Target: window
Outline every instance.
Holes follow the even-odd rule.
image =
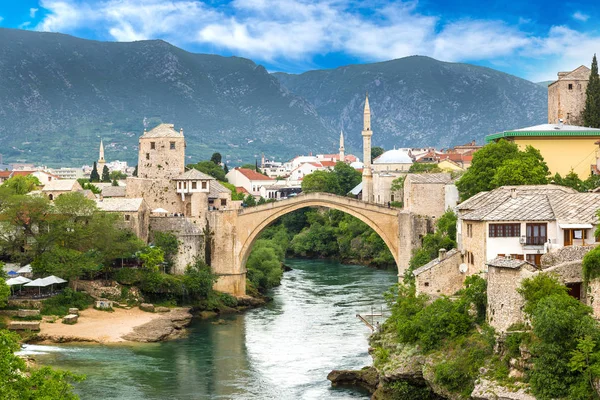
[[[467,226],[467,237],[472,238],[473,233],[473,229],[472,224],[468,223]]]
[[[49,194],[48,198],[49,196],[49,200],[53,200],[54,199],[53,194]]]
[[[150,158],[150,154],[148,153],[146,153],[146,160],[149,160]]]
[[[124,215],[125,222],[126,221],[130,221],[130,215],[126,215],[128,214]]]
[[[52,179],[49,175],[48,180],[49,181],[53,180]]]
[[[547,238],[547,223],[527,223],[526,226],[526,245],[542,245],[546,242]]]
[[[393,194],[391,194],[391,201],[394,202],[395,200],[395,195]]]
[[[520,231],[521,225],[517,223],[518,224],[489,224],[489,237],[520,237]]]
[[[202,181],[201,186],[202,189],[206,189],[207,187],[207,183],[206,181]]]
[[[568,84],[568,90],[572,90],[573,88],[573,84]]]
[[[225,199],[220,199],[221,206],[226,206],[227,204],[227,200]]]
[[[172,150],[176,148],[175,143],[176,142],[170,142],[170,149]]]
[[[155,142],[151,142],[150,145],[150,147],[152,150],[156,149],[156,144]]]
[[[197,182],[193,181],[195,182],[192,182],[192,189],[197,189]]]

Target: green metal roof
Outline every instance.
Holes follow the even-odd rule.
[[[551,131],[530,131],[518,130],[516,131],[507,131],[488,135],[484,138],[487,144],[497,139],[503,138],[516,137],[587,137],[596,137],[600,138],[600,130],[593,130],[565,131],[561,130]]]

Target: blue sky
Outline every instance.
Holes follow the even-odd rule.
[[[272,71],[300,72],[318,68],[332,68],[346,64],[382,61],[417,54],[430,56],[443,61],[464,62],[487,66],[535,81],[552,80],[558,71],[573,69],[582,64],[589,65],[593,53],[600,52],[600,7],[597,1],[560,1],[552,0],[506,1],[464,0],[460,1],[438,0],[403,1],[377,0],[366,1],[352,0],[228,0],[224,1],[210,0],[0,0],[0,27],[6,27],[66,33],[89,39],[116,41],[129,41],[147,39],[163,39],[188,51],[248,57]]]

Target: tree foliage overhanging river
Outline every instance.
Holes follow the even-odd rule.
[[[352,369],[371,364],[367,340],[370,331],[354,316],[358,313],[370,313],[372,305],[376,311],[384,304],[383,293],[397,281],[395,271],[383,271],[365,267],[318,260],[287,260],[293,270],[284,274],[282,284],[273,291],[274,301],[265,307],[242,314],[223,317],[225,324],[212,324],[216,320],[196,321],[192,324],[189,337],[171,342],[156,344],[111,347],[91,345],[27,346],[26,350],[42,353],[36,357],[42,363],[88,375],[87,380],[77,385],[77,391],[83,400],[108,399],[132,400],[143,399],[284,399],[369,398],[368,394],[345,389],[332,389],[325,376],[333,369]]]

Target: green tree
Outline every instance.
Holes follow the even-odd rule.
[[[317,171],[305,176],[302,181],[302,191],[306,193],[317,192],[335,193],[334,194],[340,193],[341,189],[339,183],[334,174],[328,171]]]
[[[225,172],[221,166],[216,164],[211,161],[201,161],[195,164],[190,164],[186,167],[196,169],[215,178],[216,180],[227,182],[227,180],[225,177]]]
[[[381,147],[377,146],[371,148],[371,160],[374,160],[386,151]]]
[[[493,187],[498,187],[506,185],[527,185],[544,184],[548,183],[549,170],[538,151],[530,146],[528,146],[525,152],[519,152],[517,156],[512,159],[505,160],[496,171],[491,183]]]
[[[212,273],[211,269],[201,258],[196,258],[194,263],[187,266],[184,276],[183,282],[190,296],[197,299],[206,299],[212,291],[212,288],[217,279],[216,275]]]
[[[502,139],[497,142],[488,144],[474,154],[471,166],[456,183],[461,199],[465,200],[479,192],[492,190],[500,185],[511,184],[538,184],[547,182],[548,168],[543,159],[540,152],[529,145],[525,151],[520,151],[516,144]]]
[[[110,179],[111,181],[118,180],[123,180],[127,178],[127,175],[121,171],[116,170],[111,172],[110,173]]]
[[[71,287],[75,290],[77,289],[76,280],[98,269],[98,265],[93,253],[89,252],[83,253],[79,251],[56,246],[45,252],[39,256],[31,263],[33,271],[39,275],[44,274],[50,274],[58,276],[69,281]]]
[[[110,173],[108,168],[106,165],[103,167],[102,176],[102,182],[111,182],[110,175]]]
[[[224,163],[223,168],[223,169],[226,175],[229,171],[229,169],[226,163],[225,165]]]
[[[41,185],[37,177],[30,175],[25,176],[17,175],[19,176],[14,176],[7,180],[1,186],[11,191],[15,194],[23,195],[28,193],[34,190]]]
[[[82,375],[76,375],[66,371],[56,371],[48,367],[44,367],[37,369],[27,367],[24,360],[13,353],[20,350],[19,336],[6,330],[0,330],[0,375],[2,379],[0,386],[0,398],[9,400],[24,399],[50,399],[73,400],[80,398],[72,392],[72,383],[82,381],[85,377]]]
[[[133,177],[137,177],[138,175],[138,165],[136,165],[134,170],[132,174]]]
[[[169,232],[165,232],[155,231],[154,234],[154,244],[163,250],[164,254],[164,258],[167,266],[169,270],[173,266],[174,260],[179,248],[179,242],[177,238],[173,233]],[[168,270],[165,272],[169,272]]]
[[[222,157],[220,153],[216,152],[212,154],[210,161],[214,163],[215,164],[220,165],[222,160]]]
[[[281,264],[283,260],[283,250],[270,240],[258,239],[254,245],[251,253],[246,264],[247,270],[247,277],[254,287],[263,292],[280,284],[281,278],[283,274],[283,270]]]
[[[337,162],[334,168],[333,173],[337,181],[339,188],[337,194],[344,196],[348,193],[361,182],[362,178],[361,173],[359,172],[349,165],[343,162]]]
[[[586,100],[582,116],[584,126],[595,128],[600,128],[600,77],[598,71],[598,66],[596,56],[594,53],[591,66],[591,71],[586,92]]]
[[[257,204],[255,199],[253,195],[252,194],[248,194],[244,199],[243,203],[247,206],[250,207],[256,206]]]
[[[8,299],[11,293],[11,289],[10,288],[5,282],[3,279],[0,279],[0,308],[5,308],[8,303]]]
[[[100,176],[97,169],[97,165],[95,161],[93,164],[93,168],[91,172],[89,181],[92,182],[100,182]]]
[[[255,164],[245,163],[247,164],[243,164],[240,168],[253,170],[256,171],[257,171],[257,165]]]
[[[155,272],[159,272],[159,268],[165,261],[165,255],[164,251],[160,248],[156,247],[150,247],[148,246],[141,250],[138,255],[139,258],[142,262],[144,268],[149,271]]]

